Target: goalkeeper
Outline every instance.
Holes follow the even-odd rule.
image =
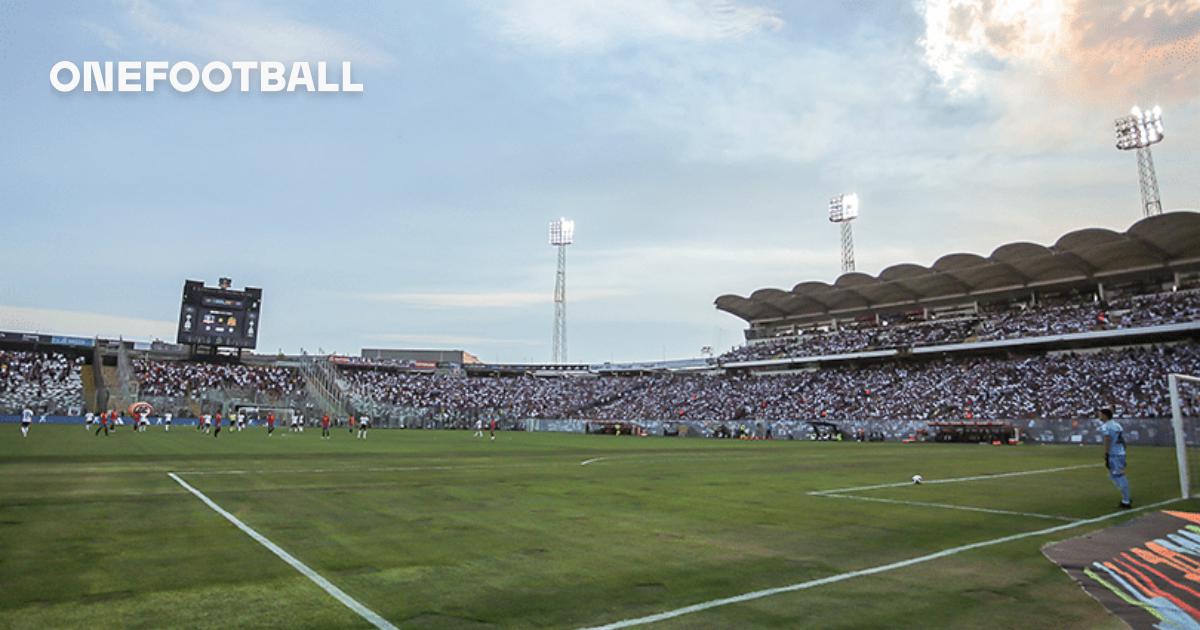
[[[1121,492],[1122,500],[1118,507],[1123,510],[1132,508],[1129,483],[1125,475],[1126,461],[1126,446],[1121,425],[1113,419],[1113,410],[1106,407],[1099,411],[1100,418],[1103,423],[1101,427],[1101,432],[1103,436],[1105,453],[1105,465],[1109,472],[1110,479]]]

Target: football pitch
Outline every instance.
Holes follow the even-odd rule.
[[[579,628],[624,623],[647,628],[940,627],[1123,627],[1038,551],[1042,545],[1120,523],[1133,515],[1112,516],[1119,497],[1104,472],[1100,447],[764,442],[515,433],[500,433],[494,442],[457,431],[375,431],[363,442],[343,428],[324,441],[316,430],[267,436],[262,428],[212,437],[187,426],[97,437],[80,427],[34,425],[28,440],[12,424],[0,427],[0,627],[372,628],[442,628]],[[1128,471],[1138,507],[1172,499],[1180,492],[1172,449],[1132,447]],[[1175,502],[1171,508],[1197,509],[1197,502]],[[918,487],[907,481],[916,473],[928,481]]]

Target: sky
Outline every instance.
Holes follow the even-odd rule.
[[[547,223],[560,215],[576,220],[577,238],[567,254],[568,359],[590,362],[696,357],[705,345],[724,350],[742,341],[745,322],[713,308],[715,297],[838,277],[839,230],[826,219],[829,197],[855,190],[863,205],[854,229],[858,270],[874,274],[897,262],[925,264],[953,251],[980,253],[1014,240],[1051,244],[1066,231],[1095,225],[1123,231],[1141,216],[1134,156],[1115,149],[1111,122],[1135,104],[1162,106],[1167,139],[1153,148],[1165,209],[1200,208],[1200,0],[865,0],[786,2],[747,0],[524,0],[409,2],[206,2],[155,0],[0,2],[0,291],[0,329],[174,341],[183,280],[233,277],[234,285],[264,288],[259,351],[357,353],[362,347],[462,348],[487,361],[544,362],[551,357],[555,250],[547,244]],[[231,61],[241,59],[352,61],[362,94],[56,92],[48,82],[57,60]]]

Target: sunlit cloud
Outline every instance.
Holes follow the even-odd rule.
[[[921,40],[926,61],[940,79],[943,86],[953,95],[975,94],[981,87],[989,68],[994,68],[997,63],[1047,62],[1052,60],[1062,49],[1068,20],[1067,0],[926,0],[920,5],[925,21],[925,32]]]
[[[1031,93],[1098,102],[1132,99],[1147,90],[1166,99],[1194,97],[1200,74],[1200,0],[1145,0],[1123,3],[1106,0],[925,0],[919,6],[926,24],[921,40],[925,60],[951,96],[970,96],[1002,89],[1002,83],[1017,80]]]

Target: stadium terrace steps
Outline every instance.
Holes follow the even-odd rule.
[[[95,410],[99,408],[99,404],[97,398],[98,390],[92,365],[85,365],[81,367],[82,394],[85,408],[91,410]]]
[[[345,385],[337,376],[336,372],[330,372],[331,368],[326,361],[315,360],[305,362],[301,367],[300,372],[306,382],[306,390],[311,400],[315,402],[320,412],[335,417],[342,417],[351,415],[352,411],[350,404],[351,392],[344,389]]]

